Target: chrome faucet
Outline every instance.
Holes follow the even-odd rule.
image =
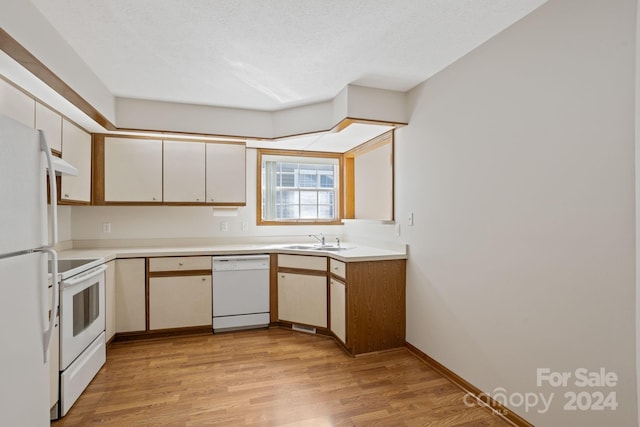
[[[309,237],[313,237],[314,238],[320,242],[322,246],[325,246],[325,238],[323,234],[321,232],[319,235],[320,236],[322,237],[318,237],[318,235],[314,235],[315,234],[310,234]]]

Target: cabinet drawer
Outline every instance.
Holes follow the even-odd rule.
[[[330,259],[330,272],[337,276],[342,278],[346,278],[346,264],[343,262],[334,259]]]
[[[208,256],[196,256],[192,257],[169,257],[149,258],[149,272],[172,271],[206,270],[211,270],[212,266],[212,259]]]
[[[327,265],[326,257],[317,256],[290,255],[280,254],[278,256],[278,267],[298,268],[299,269],[315,270],[326,271]]]

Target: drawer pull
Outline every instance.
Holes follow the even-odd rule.
[[[182,266],[184,265],[183,262],[179,262],[179,265]]]

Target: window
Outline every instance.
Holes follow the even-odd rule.
[[[340,164],[340,155],[328,153],[323,154],[315,153],[300,155],[291,155],[275,151],[261,150],[259,153],[260,199],[258,203],[259,209],[259,223],[265,224],[274,223],[333,223],[340,220],[339,204],[340,194],[339,176]]]

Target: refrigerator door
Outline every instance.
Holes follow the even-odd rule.
[[[14,257],[0,259],[0,290],[2,294],[0,301],[0,338],[3,348],[0,352],[0,414],[2,426],[49,426],[49,405],[50,401],[49,390],[49,367],[43,360],[43,347],[42,332],[48,316],[46,254],[40,253],[33,253]]]
[[[4,255],[41,247],[48,245],[47,225],[46,184],[44,156],[40,148],[39,132],[5,116],[0,115],[0,184],[0,198],[3,204],[0,214],[0,258]]]

